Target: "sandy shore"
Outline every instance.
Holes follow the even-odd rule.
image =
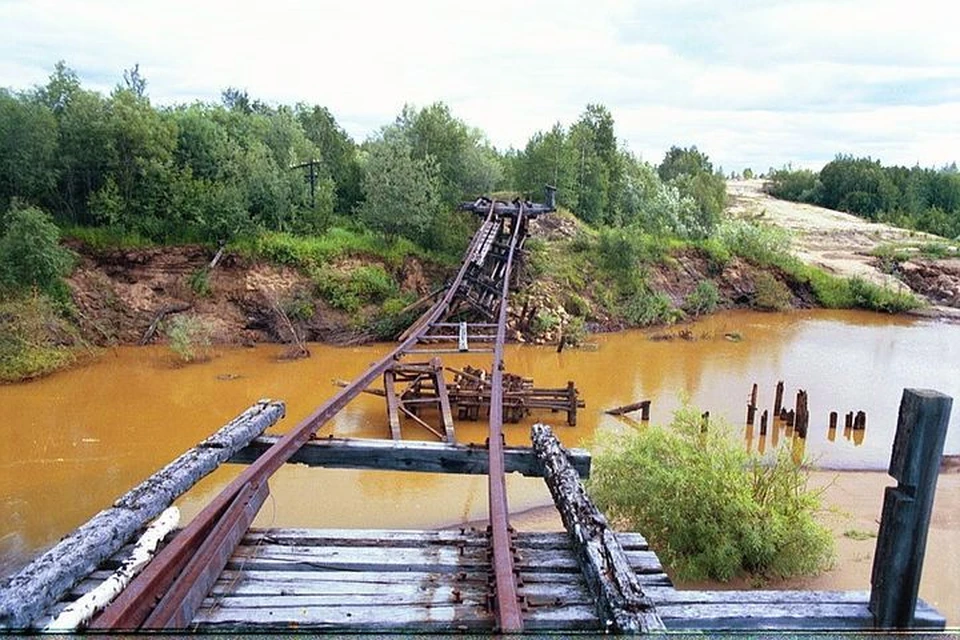
[[[836,556],[833,568],[819,576],[770,582],[763,587],[770,589],[841,590],[868,590],[882,503],[884,487],[895,485],[894,480],[882,472],[848,472],[818,471],[811,474],[811,487],[823,488],[825,509],[820,518],[834,533]],[[960,628],[960,511],[956,507],[960,502],[960,475],[954,467],[940,475],[933,516],[929,533],[920,596],[946,616],[949,627]],[[511,515],[511,524],[519,530],[562,530],[562,524],[553,506]],[[740,579],[725,584],[708,582],[676,584],[680,588],[743,589],[753,588],[747,581]]]

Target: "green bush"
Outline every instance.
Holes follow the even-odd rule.
[[[41,376],[71,365],[76,361],[76,351],[73,347],[81,344],[75,328],[62,316],[55,303],[45,295],[25,295],[0,302],[0,382],[16,382]]]
[[[212,293],[212,289],[209,280],[209,269],[204,266],[191,273],[188,279],[189,284],[193,292],[197,295],[203,297],[209,297]]]
[[[711,281],[701,281],[694,290],[686,298],[684,302],[684,310],[695,316],[712,313],[717,307],[720,297],[719,291],[716,285]]]
[[[144,248],[155,246],[154,242],[135,232],[116,227],[90,227],[70,226],[62,229],[62,235],[67,238],[72,238],[80,241],[96,254],[116,249],[122,250]]]
[[[786,231],[778,227],[741,220],[728,220],[721,225],[717,233],[717,238],[730,253],[745,259],[758,266],[778,265],[789,255],[790,243],[790,236]]]
[[[34,289],[50,294],[62,301],[69,300],[69,294],[62,279],[73,267],[73,253],[59,245],[59,230],[46,213],[33,207],[12,209],[3,216],[0,239],[0,290],[25,292]]]
[[[198,316],[190,314],[182,314],[176,316],[166,324],[166,331],[170,348],[178,357],[184,363],[205,361],[210,358],[209,348],[211,343],[212,328],[209,322]]]
[[[624,305],[623,314],[628,323],[632,326],[642,327],[660,324],[671,324],[682,316],[682,312],[674,307],[669,297],[662,293],[645,290],[630,298]]]
[[[329,267],[324,267],[314,272],[312,278],[316,285],[318,294],[335,308],[352,313],[360,309],[363,305],[377,303],[397,293],[398,289],[396,281],[379,265],[363,265],[355,268],[343,274]]]
[[[766,272],[758,272],[755,278],[755,296],[752,305],[759,309],[781,311],[791,308],[792,295],[789,288],[772,275]]]
[[[832,535],[813,518],[820,507],[819,495],[807,490],[807,472],[783,449],[775,456],[763,460],[745,452],[730,435],[728,426],[717,420],[711,423],[709,433],[700,433],[700,411],[686,405],[677,412],[669,428],[653,426],[618,436],[605,436],[600,442],[588,488],[596,503],[616,521],[644,534],[663,562],[681,579],[709,579],[727,580],[743,572],[761,578],[814,574],[828,567],[832,554]]]
[[[534,335],[542,335],[552,330],[560,324],[560,319],[552,313],[543,309],[539,309],[531,320],[529,328],[530,332]]]

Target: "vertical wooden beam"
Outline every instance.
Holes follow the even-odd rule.
[[[928,531],[944,444],[953,398],[932,390],[904,389],[888,474],[898,481],[898,487],[888,487],[885,491],[881,521],[872,570],[870,608],[878,628],[907,628],[912,626],[916,606]]]
[[[779,416],[783,407],[782,403],[784,390],[784,385],[783,381],[778,381],[776,386],[775,397],[774,411],[773,412],[774,416]]]
[[[647,400],[642,403],[641,408],[641,421],[646,422],[650,420],[650,413],[651,401]]]
[[[399,405],[395,385],[395,373],[389,369],[384,372],[384,387],[387,407],[388,419],[393,440],[401,440]]]
[[[568,381],[567,386],[567,393],[569,405],[568,412],[568,426],[577,426],[577,393],[573,381]]]
[[[434,370],[433,376],[435,388],[439,401],[441,418],[446,442],[451,443],[455,443],[455,429],[448,392],[444,377],[444,370],[439,358],[434,358],[430,360]]]
[[[767,431],[768,423],[768,411],[765,409],[761,415],[760,424],[760,435],[766,435]]]
[[[459,325],[458,348],[459,352],[465,352],[469,351],[469,348],[467,334],[467,322],[460,322]]]

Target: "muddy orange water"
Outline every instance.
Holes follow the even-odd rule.
[[[785,404],[791,406],[798,387],[809,391],[810,429],[805,452],[828,468],[880,469],[887,465],[902,387],[932,388],[960,397],[960,326],[865,313],[812,311],[785,314],[723,313],[688,327],[697,340],[651,341],[643,331],[592,336],[596,349],[556,351],[554,347],[508,346],[507,370],[534,377],[537,385],[555,387],[574,379],[587,405],[576,428],[567,427],[562,413],[534,415],[554,424],[567,446],[591,446],[598,431],[629,428],[622,420],[602,414],[603,409],[651,398],[653,422],[666,422],[683,392],[715,418],[724,416],[742,431],[750,385],[760,384],[760,408],[772,408],[774,385],[781,378],[786,384]],[[331,380],[353,378],[391,347],[387,344],[345,349],[313,344],[311,359],[278,363],[279,346],[223,350],[209,363],[174,367],[169,352],[161,347],[112,349],[94,364],[31,383],[0,387],[4,419],[0,432],[0,575],[8,574],[261,397],[286,400],[289,414],[274,431],[288,429],[336,391]],[[482,519],[486,510],[485,477],[316,469],[289,465],[271,481],[271,496],[258,517],[258,526],[429,528]],[[320,431],[345,437],[389,437],[382,398],[363,395]],[[551,503],[541,479],[508,478],[511,510],[519,511]],[[188,518],[239,470],[229,464],[209,477],[179,501]],[[867,412],[867,430],[856,438],[843,438],[842,415],[859,409]],[[456,427],[459,441],[483,442],[485,424],[460,422]],[[527,443],[530,422],[505,427],[510,444]],[[842,424],[831,443],[826,426],[828,411],[839,411]],[[946,452],[960,452],[957,405]],[[406,421],[403,428],[407,438],[433,439],[423,428]],[[447,357],[445,365],[486,364],[482,356]],[[723,336],[733,332],[743,336],[738,343]],[[773,430],[762,445],[772,448]],[[760,447],[758,437],[742,445]]]

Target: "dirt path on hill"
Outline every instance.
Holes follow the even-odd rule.
[[[879,260],[869,253],[881,245],[903,243],[947,242],[941,238],[926,233],[908,230],[868,221],[853,215],[816,206],[775,199],[762,191],[763,179],[727,181],[728,211],[735,216],[765,221],[791,231],[793,239],[793,252],[803,261],[839,276],[852,277],[856,276],[879,285],[905,291],[910,290],[931,302],[932,307],[923,314],[960,319],[960,261],[913,259],[901,265],[896,275],[881,271]]]

